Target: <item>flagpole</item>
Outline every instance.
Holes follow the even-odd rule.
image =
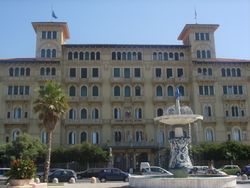
[[[194,7],[194,11],[195,17],[194,16],[195,22],[196,25],[197,23],[197,16],[196,7]]]

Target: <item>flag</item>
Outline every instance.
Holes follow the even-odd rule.
[[[52,16],[55,20],[56,19],[58,18],[55,13],[53,9],[52,12]]]
[[[175,95],[177,100],[179,100],[181,96],[181,94],[178,87],[176,89]]]

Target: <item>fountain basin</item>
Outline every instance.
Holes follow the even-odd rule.
[[[216,176],[198,177],[178,178],[174,178],[163,176],[150,176],[146,175],[148,176],[131,176],[129,180],[129,186],[133,188],[185,188],[236,188],[236,176]]]

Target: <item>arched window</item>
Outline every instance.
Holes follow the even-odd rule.
[[[131,90],[130,86],[125,86],[125,97],[130,97],[131,95]]]
[[[40,75],[43,76],[45,75],[45,70],[43,66],[41,69],[40,67]]]
[[[158,55],[158,60],[162,61],[163,59],[162,52],[159,52]]]
[[[241,132],[240,128],[235,127],[234,129],[233,127],[233,140],[237,141],[241,141]]]
[[[80,60],[84,60],[84,53],[82,52],[79,53],[79,58]]]
[[[132,60],[132,56],[131,52],[128,52],[127,56],[127,60]]]
[[[156,96],[163,96],[162,87],[163,86],[157,86],[156,89]]]
[[[88,142],[87,141],[87,134],[84,130],[84,132],[81,132],[80,137],[80,143]]]
[[[141,87],[140,86],[136,86],[135,89],[135,96],[141,96]]]
[[[231,70],[232,69],[228,68],[226,70],[226,75],[227,77],[231,76]]]
[[[14,107],[14,119],[21,119],[21,108],[20,107],[16,107],[15,109]]]
[[[85,52],[85,60],[89,60],[90,59],[89,55],[90,57],[89,52]]]
[[[232,77],[236,77],[236,69],[234,68],[232,68]]]
[[[91,52],[91,60],[95,60],[95,52]]]
[[[48,67],[44,70],[46,70],[45,75],[50,75],[50,68]]]
[[[15,76],[19,76],[20,74],[20,72],[18,71],[20,71],[18,67],[16,67],[15,70]]]
[[[93,86],[92,91],[92,96],[99,96],[99,90],[97,86]]]
[[[239,68],[237,68],[237,77],[241,77],[241,69]]]
[[[225,77],[226,76],[226,72],[224,68],[223,69],[222,67],[221,72],[222,77]]]
[[[238,117],[239,115],[239,110],[238,106],[232,106],[231,109],[232,117]]]
[[[211,117],[212,115],[212,111],[211,106],[207,105],[205,105],[204,108],[204,116],[207,117]]]
[[[123,52],[122,55],[122,60],[126,60],[127,54],[126,56],[126,52]]]
[[[96,108],[95,107],[92,111],[92,119],[99,119],[99,110]]]
[[[114,89],[114,96],[120,96],[120,87],[119,86],[115,86]]]
[[[206,51],[204,50],[202,50],[202,58],[206,58]]]
[[[208,68],[208,75],[211,76],[212,76],[212,68]]]
[[[179,61],[179,53],[175,52],[174,54],[176,62],[177,61]]]
[[[114,119],[121,119],[121,112],[120,108],[115,108],[114,111]]]
[[[48,140],[48,133],[44,130],[42,130],[41,133],[41,141],[43,144],[47,144]]]
[[[72,131],[70,133],[69,131],[68,138],[68,144],[76,144],[76,133]]]
[[[69,112],[69,119],[71,120],[75,120],[76,118],[76,110],[74,109],[70,109]]]
[[[184,53],[182,51],[180,54],[180,60],[184,60]]]
[[[49,58],[51,58],[51,50],[49,49],[47,49],[46,53],[46,57]]]
[[[45,49],[42,49],[41,52],[41,58],[45,58]]]
[[[26,76],[30,76],[30,68],[26,68]]]
[[[173,53],[171,51],[169,54],[169,59],[172,60],[173,60]]]
[[[122,138],[121,140],[122,136],[120,131],[115,131],[115,136],[114,134],[115,139],[114,137],[115,141],[116,142],[121,142]]]
[[[112,52],[112,60],[116,60],[116,52]]]
[[[78,52],[74,52],[74,59],[78,59]]]
[[[83,97],[86,97],[88,92],[87,89],[87,87],[86,86],[82,86],[81,89],[81,93],[79,94]]]
[[[137,60],[137,53],[135,52],[133,52],[132,56],[132,60]]]
[[[83,108],[84,109],[81,109],[80,113],[80,117],[83,121],[83,119],[87,119],[87,109]]]
[[[25,71],[24,67],[21,67],[20,70],[20,76],[24,76]]]
[[[157,60],[157,53],[155,51],[153,54],[153,60]]]
[[[168,60],[168,53],[166,51],[163,56],[165,62],[166,61]]]
[[[69,52],[68,55],[68,60],[72,60],[73,59],[72,55],[73,56],[72,52]]]
[[[197,50],[196,54],[197,52],[197,58],[201,58],[201,55],[200,50]]]
[[[165,138],[164,133],[161,129],[159,132],[158,139],[158,143],[160,144],[164,144],[164,136]]]
[[[181,96],[185,96],[185,91],[183,86],[179,86],[178,89],[179,87],[179,91],[181,95]]]
[[[100,60],[100,52],[96,52],[96,60]]]
[[[69,91],[69,96],[72,96],[70,97],[75,96],[76,96],[76,90],[75,86],[70,86]]]
[[[18,129],[14,129],[16,130],[13,130],[12,135],[12,139],[14,142],[17,138],[21,133],[22,132]]]
[[[13,75],[14,71],[12,67],[10,68],[9,69],[9,76],[13,76],[14,74]]]
[[[174,90],[172,86],[168,86],[167,88],[168,96],[174,96]]]
[[[56,58],[56,49],[53,49],[52,52],[52,58]]]
[[[117,60],[121,60],[122,56],[121,58],[121,52],[117,52]]]
[[[163,116],[163,109],[162,108],[158,108],[157,111],[157,117],[162,116]]]
[[[142,142],[143,140],[143,132],[141,130],[137,130],[136,133],[136,142]]]
[[[92,144],[99,144],[99,136],[98,132],[93,132],[92,135]]]
[[[211,54],[210,50],[207,50],[207,58],[211,58]]]
[[[213,131],[211,128],[207,128],[205,132],[205,137],[206,141],[211,142],[215,141],[214,140],[214,136]]]
[[[52,67],[51,71],[51,75],[54,76],[56,75],[56,68],[54,67]]]
[[[139,61],[142,60],[142,53],[140,52],[138,52],[137,55]]]
[[[138,119],[142,119],[142,109],[140,108],[136,108],[135,111],[135,118]]]

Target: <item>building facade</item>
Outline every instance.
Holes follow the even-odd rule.
[[[167,126],[154,122],[154,118],[164,114],[164,109],[175,104],[175,91],[178,86],[181,95],[180,103],[191,107],[194,113],[204,115],[204,120],[191,125],[191,130],[185,130],[186,135],[191,136],[193,144],[204,142],[223,142],[229,140],[234,140],[244,143],[250,143],[250,125],[249,121],[250,105],[250,60],[216,58],[214,32],[220,26],[215,24],[187,24],[177,39],[183,41],[183,45],[145,45],[81,44],[65,44],[66,40],[69,39],[69,30],[66,22],[32,22],[33,27],[36,33],[36,54],[34,58],[22,58],[0,59],[0,66],[1,110],[0,117],[0,143],[6,143],[15,140],[18,135],[27,133],[40,138],[42,142],[46,143],[47,135],[37,115],[33,110],[33,103],[37,96],[37,90],[48,80],[54,80],[60,82],[69,97],[69,109],[65,118],[59,122],[53,136],[53,142],[54,146],[62,145],[67,146],[87,142],[98,145],[105,149],[112,148],[114,166],[124,169],[132,167],[136,168],[141,161],[149,161],[153,163],[160,163],[165,160],[160,151],[168,144],[168,140],[173,134],[173,127]]]

